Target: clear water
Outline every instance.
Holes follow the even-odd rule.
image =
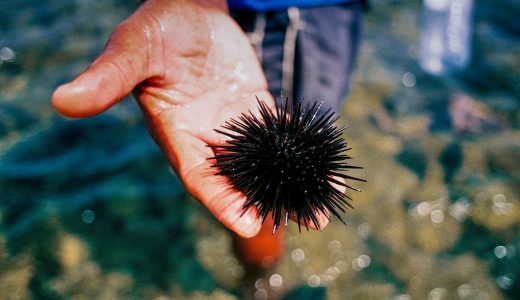
[[[342,120],[351,126],[346,133],[356,163],[365,167],[358,175],[368,180],[360,194],[353,195],[356,209],[346,212],[347,226],[333,222],[322,232],[299,233],[292,225],[288,230],[285,255],[276,268],[251,279],[233,253],[229,234],[195,201],[188,196],[145,130],[137,107],[131,98],[101,116],[81,121],[65,119],[53,113],[49,99],[54,88],[82,71],[102,48],[112,28],[129,14],[141,1],[25,0],[1,2],[0,16],[0,298],[35,299],[85,298],[90,299],[193,299],[263,299],[267,294],[290,299],[520,299],[520,134],[519,129],[520,107],[520,6],[517,0],[475,1],[472,63],[465,72],[449,77],[436,77],[425,74],[418,65],[419,1],[372,1],[372,10],[366,14],[361,55]]]

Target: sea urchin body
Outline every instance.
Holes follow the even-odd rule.
[[[330,218],[333,214],[343,222],[340,213],[352,205],[346,199],[352,200],[349,196],[341,192],[337,187],[342,186],[358,192],[344,180],[364,180],[344,174],[348,169],[360,168],[346,163],[350,157],[344,153],[349,149],[342,135],[343,128],[337,128],[334,124],[339,117],[330,109],[319,115],[321,106],[316,103],[304,107],[301,103],[289,105],[288,100],[273,112],[258,98],[260,116],[244,113],[236,119],[231,119],[222,126],[225,130],[214,129],[229,138],[226,144],[213,147],[215,154],[213,167],[218,169],[217,174],[227,176],[235,189],[245,194],[247,198],[244,211],[255,205],[263,221],[271,213],[274,219],[273,233],[283,219],[286,225],[289,217],[308,228],[311,223],[317,228],[321,228],[316,214],[321,213]]]

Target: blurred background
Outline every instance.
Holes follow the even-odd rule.
[[[277,267],[255,279],[244,297],[245,269],[232,251],[230,235],[202,206],[189,197],[144,129],[141,113],[131,98],[100,116],[84,120],[68,120],[57,115],[50,106],[51,91],[81,72],[102,48],[111,30],[139,5],[139,0],[91,0],[3,0],[0,5],[0,299],[265,299],[269,294],[291,299],[520,299],[520,2],[516,0],[478,0],[474,2],[470,49],[473,58],[457,72],[444,74],[440,68],[419,62],[425,51],[420,41],[427,16],[421,1],[371,0],[371,8],[365,15],[361,54],[341,122],[351,125],[345,132],[355,163],[365,168],[356,174],[369,181],[359,186],[364,192],[353,195],[355,209],[346,213],[347,226],[335,221],[322,232],[298,232],[297,226],[289,226],[284,256]]]

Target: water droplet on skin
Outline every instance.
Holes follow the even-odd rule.
[[[238,89],[238,85],[237,84],[233,84],[229,86],[228,89],[229,92],[234,92]]]
[[[166,29],[163,23],[161,22],[159,22],[160,26],[160,31],[162,32],[166,32]]]
[[[241,81],[247,81],[249,78],[247,74],[245,73],[244,72],[244,65],[242,62],[238,62],[235,66],[233,73],[234,76]]]
[[[152,37],[152,34],[149,28],[145,27],[143,30],[148,41],[150,41]]]

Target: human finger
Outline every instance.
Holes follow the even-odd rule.
[[[114,105],[131,92],[133,88],[150,76],[149,63],[149,54],[146,49],[149,42],[146,38],[146,28],[137,28],[131,19],[119,25],[113,32],[102,54],[81,74],[72,81],[57,88],[52,97],[52,103],[56,110],[65,116],[74,117],[88,117],[102,112]]]

